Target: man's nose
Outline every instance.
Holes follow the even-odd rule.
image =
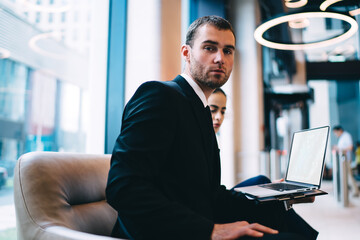
[[[214,60],[215,64],[216,63],[224,64],[224,55],[222,51],[217,51],[216,56]]]

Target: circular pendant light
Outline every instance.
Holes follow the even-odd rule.
[[[257,27],[254,33],[254,37],[257,42],[262,45],[271,48],[283,50],[299,50],[310,49],[329,46],[330,45],[338,43],[347,39],[354,35],[358,29],[358,25],[355,19],[349,16],[343,14],[331,12],[304,12],[302,13],[296,13],[283,16],[270,20],[264,23]],[[329,39],[316,42],[296,44],[286,43],[280,43],[267,40],[263,37],[264,33],[268,30],[280,24],[288,22],[300,21],[304,19],[310,19],[313,18],[327,18],[338,19],[346,22],[350,24],[350,29],[338,36]]]
[[[285,6],[287,6],[289,8],[299,8],[305,6],[308,2],[308,0],[301,0],[295,1],[289,0],[285,0]]]

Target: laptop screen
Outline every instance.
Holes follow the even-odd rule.
[[[328,126],[324,127],[307,130],[300,131],[294,133],[293,136],[289,160],[287,173],[286,178],[287,181],[292,181],[310,184],[315,185],[320,185],[327,143],[328,136],[329,132],[329,127]]]

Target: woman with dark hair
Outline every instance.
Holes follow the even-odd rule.
[[[227,97],[223,90],[221,88],[217,88],[210,96],[208,100],[208,104],[210,108],[211,113],[213,122],[213,125],[215,133],[218,133],[219,129],[223,122],[225,116],[226,106]]]
[[[221,88],[218,88],[214,90],[214,91],[210,96],[208,100],[208,104],[210,107],[213,122],[213,126],[215,133],[219,133],[218,132],[222,124],[225,117],[227,98],[226,94],[225,93]],[[258,175],[258,176],[248,179],[236,185],[233,189],[236,187],[240,187],[260,184],[269,183],[271,182],[270,179],[265,176],[261,175]]]

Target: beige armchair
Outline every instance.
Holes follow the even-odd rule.
[[[116,211],[108,205],[105,199],[105,190],[108,172],[110,165],[110,155],[101,155],[70,153],[42,152],[34,152],[23,155],[19,159],[15,170],[14,181],[14,194],[17,224],[18,240],[43,240],[47,239],[55,240],[62,239],[71,240],[95,240],[116,239],[109,237],[117,215]]]

